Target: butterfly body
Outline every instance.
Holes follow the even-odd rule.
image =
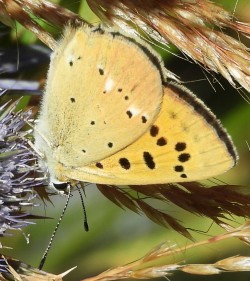
[[[237,157],[235,150],[230,138],[210,110],[190,92],[185,88],[173,83],[167,83],[164,68],[158,55],[142,42],[113,31],[96,28],[89,28],[84,26],[76,29],[68,27],[52,56],[46,87],[35,135],[35,145],[45,158],[41,160],[48,169],[51,182],[72,182],[82,181],[105,184],[149,184],[199,180],[214,176],[224,172],[235,164]]]

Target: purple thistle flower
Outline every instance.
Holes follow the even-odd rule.
[[[26,125],[26,120],[30,118],[32,114],[31,110],[24,112],[14,113],[18,101],[16,102],[6,103],[0,107],[0,236],[4,236],[8,235],[7,230],[12,229],[20,229],[34,222],[26,221],[33,216],[24,210],[24,207],[30,206],[35,207],[34,199],[36,196],[32,188],[43,185],[43,180],[37,176],[39,169],[37,165],[36,156],[29,146],[26,136],[30,133],[21,129]],[[5,93],[3,90],[1,94]]]

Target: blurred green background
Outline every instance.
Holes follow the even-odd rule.
[[[76,265],[79,266],[64,280],[79,280],[80,278],[93,276],[109,268],[121,265],[132,261],[142,256],[153,247],[167,240],[170,245],[185,246],[190,241],[170,229],[165,229],[155,224],[144,217],[131,212],[122,210],[115,206],[98,191],[95,185],[87,187],[85,201],[90,229],[87,234],[83,229],[83,211],[78,193],[74,194],[62,223],[54,241],[44,268],[47,272],[59,273]],[[218,75],[213,76],[207,73],[208,80],[199,66],[164,52],[166,66],[180,77],[187,87],[197,94],[219,118],[232,136],[240,156],[239,164],[229,172],[217,178],[230,184],[246,185],[250,187],[250,175],[249,171],[250,153],[246,140],[250,145],[250,114],[249,105],[227,81]],[[36,224],[26,228],[22,231],[15,231],[14,236],[2,239],[2,244],[14,248],[4,253],[34,266],[38,265],[63,208],[66,199],[58,196],[53,196],[53,205],[47,202],[46,206],[40,201],[41,206],[32,210],[33,214],[44,215],[55,218],[50,220],[38,220]],[[199,263],[211,263],[224,258],[238,254],[250,256],[250,249],[242,243],[235,239],[222,243],[201,247],[193,251],[183,252],[181,257],[174,256],[170,262],[174,263],[180,261]],[[224,232],[220,228],[212,224],[210,220],[192,215],[171,205],[164,208],[169,214],[181,220],[186,227],[203,231],[203,234],[192,233],[197,241],[203,240],[213,235]],[[169,278],[174,281],[181,280],[232,280],[245,281],[250,280],[250,273],[226,273],[215,276],[197,276],[181,273],[176,273]],[[80,11],[81,16],[92,22],[96,21],[84,1],[60,1],[61,5],[75,12]],[[236,12],[238,18],[250,22],[250,2],[246,0],[239,0]],[[18,25],[17,30],[19,44],[33,44],[36,40],[35,36]],[[48,63],[45,59],[40,69],[37,69],[34,79],[44,79]],[[216,1],[232,12],[235,8],[236,0]],[[13,39],[12,48],[19,48]],[[238,219],[237,223],[242,223],[243,219]],[[25,237],[29,237],[29,243],[27,244]],[[11,37],[16,38],[15,31]],[[9,46],[7,42],[0,43]],[[219,84],[214,78],[218,78]]]

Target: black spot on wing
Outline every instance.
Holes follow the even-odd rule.
[[[166,138],[162,137],[158,139],[156,143],[158,146],[164,146],[168,143],[167,142]]]
[[[189,153],[183,153],[178,156],[178,160],[181,162],[187,162],[190,158],[191,157]]]
[[[103,169],[103,165],[99,162],[98,162],[95,164],[97,168],[102,169]]]
[[[152,137],[156,137],[158,135],[159,131],[159,127],[155,125],[153,125],[150,129],[150,134]]]
[[[178,165],[174,167],[174,170],[177,172],[183,172],[184,171],[184,167],[182,165]]]
[[[149,169],[154,169],[155,167],[155,163],[152,155],[148,152],[143,152],[143,158],[146,165]]]
[[[130,169],[131,165],[128,159],[126,158],[120,158],[119,161],[120,166],[124,169],[126,170]]]
[[[113,147],[113,143],[111,142],[109,142],[108,145],[109,148],[112,148]]]
[[[179,151],[184,151],[186,148],[186,143],[182,142],[178,142],[177,144],[176,142],[175,149],[175,150],[181,152]]]
[[[131,111],[129,110],[127,111],[126,112],[127,116],[128,114],[129,119],[131,119],[133,115]]]
[[[141,117],[142,123],[146,123],[147,122],[147,118],[144,116]]]
[[[99,70],[99,74],[102,75],[104,75],[104,69],[100,68],[97,70]]]

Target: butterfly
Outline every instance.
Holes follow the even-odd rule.
[[[51,184],[86,182],[117,185],[142,185],[201,180],[221,174],[235,165],[237,160],[237,153],[230,137],[211,111],[191,91],[179,84],[168,81],[168,74],[159,55],[146,43],[115,30],[101,27],[89,27],[85,25],[77,28],[67,26],[52,55],[44,94],[35,133],[35,147],[42,154],[41,164],[48,170]]]

